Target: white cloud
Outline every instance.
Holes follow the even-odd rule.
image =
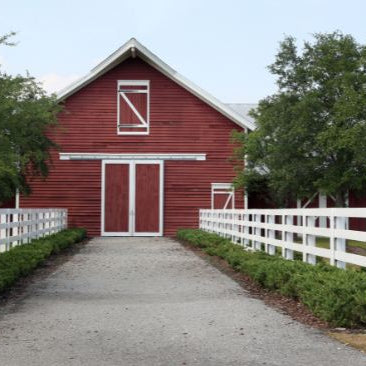
[[[38,80],[42,83],[45,90],[49,93],[57,92],[59,91],[73,82],[79,78],[80,78],[80,75],[75,74],[67,75],[62,75],[54,73],[49,73],[51,74],[46,74],[38,78]]]

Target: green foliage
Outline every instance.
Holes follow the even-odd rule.
[[[50,149],[57,147],[50,138],[50,132],[49,128],[57,123],[57,115],[60,109],[55,96],[48,96],[39,83],[32,76],[12,76],[0,71],[0,204],[14,196],[16,189],[23,193],[30,192],[26,179],[36,175],[46,176],[48,172],[48,167],[50,160]],[[0,45],[14,45],[9,40],[13,33],[0,37]]]
[[[274,63],[268,68],[277,79],[278,89],[277,93],[260,101],[257,109],[251,112],[259,128],[247,135],[235,133],[234,140],[240,144],[234,152],[237,159],[242,160],[247,155],[247,165],[245,171],[239,170],[235,184],[238,188],[246,186],[249,192],[261,185],[270,192],[276,203],[285,206],[291,201],[297,198],[307,198],[317,191],[336,196],[338,206],[344,205],[347,190],[364,191],[366,186],[366,122],[366,46],[358,44],[352,36],[337,32],[329,34],[316,34],[314,42],[305,42],[302,51],[298,51],[294,37],[288,37],[282,42]]]
[[[34,240],[30,243],[17,246],[6,252],[0,253],[0,293],[8,288],[16,282],[19,278],[29,274],[47,258],[54,253],[58,253],[74,243],[79,242],[86,237],[86,233],[85,229],[74,228],[76,229],[72,229],[64,230],[58,233],[40,239]]]
[[[177,238],[203,249],[207,254],[223,258],[235,269],[249,276],[262,286],[268,289],[278,291],[285,296],[300,300],[317,316],[335,326],[341,326],[354,327],[366,324],[366,273],[358,271],[343,270],[323,264],[314,266],[300,261],[289,261],[277,256],[270,256],[263,252],[247,252],[241,246],[233,244],[228,240],[217,235],[198,230],[182,229],[177,232]]]

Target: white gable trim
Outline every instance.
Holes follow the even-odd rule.
[[[136,40],[133,38],[116,51],[94,68],[86,75],[62,90],[58,94],[58,100],[62,101],[73,94],[128,58],[138,56],[153,67],[178,84],[208,104],[244,129],[255,130],[255,125],[210,94],[190,81],[173,69]]]

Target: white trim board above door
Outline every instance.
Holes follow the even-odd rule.
[[[124,153],[64,153],[59,153],[60,160],[130,160],[183,160],[202,161],[206,160],[206,153],[130,153],[132,154]]]
[[[102,160],[102,178],[101,201],[101,236],[163,236],[163,207],[164,185],[164,163],[160,160]],[[136,225],[137,221],[136,216],[136,196],[137,198],[136,189],[136,167],[139,165],[151,165],[159,165],[159,185],[158,189],[159,199],[159,211],[158,215],[159,221],[158,226],[158,230],[152,232],[150,231],[143,231],[137,230]],[[106,165],[111,164],[128,165],[128,177],[128,229],[125,231],[106,231],[106,205]]]

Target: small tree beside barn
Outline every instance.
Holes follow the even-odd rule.
[[[0,206],[14,197],[16,190],[27,195],[30,191],[30,181],[33,176],[43,177],[47,176],[49,168],[50,149],[57,147],[47,134],[49,127],[57,124],[57,117],[60,107],[55,96],[48,96],[38,82],[31,76],[11,76],[0,70]],[[14,46],[10,39],[15,33],[11,33],[0,38],[0,45]]]
[[[277,77],[278,92],[260,101],[258,108],[252,112],[257,124],[257,129],[249,134],[235,133],[235,140],[240,142],[240,146],[235,152],[237,157],[247,161],[246,170],[240,169],[235,182],[237,187],[246,187],[249,191],[267,190],[277,205],[285,206],[297,199],[309,198],[316,192],[334,196],[337,206],[345,206],[347,193],[366,191],[366,46],[358,44],[353,37],[336,32],[329,34],[316,34],[313,42],[304,42],[302,53],[298,51],[294,37],[287,37],[280,45],[280,49],[273,64],[268,67],[271,73]]]

